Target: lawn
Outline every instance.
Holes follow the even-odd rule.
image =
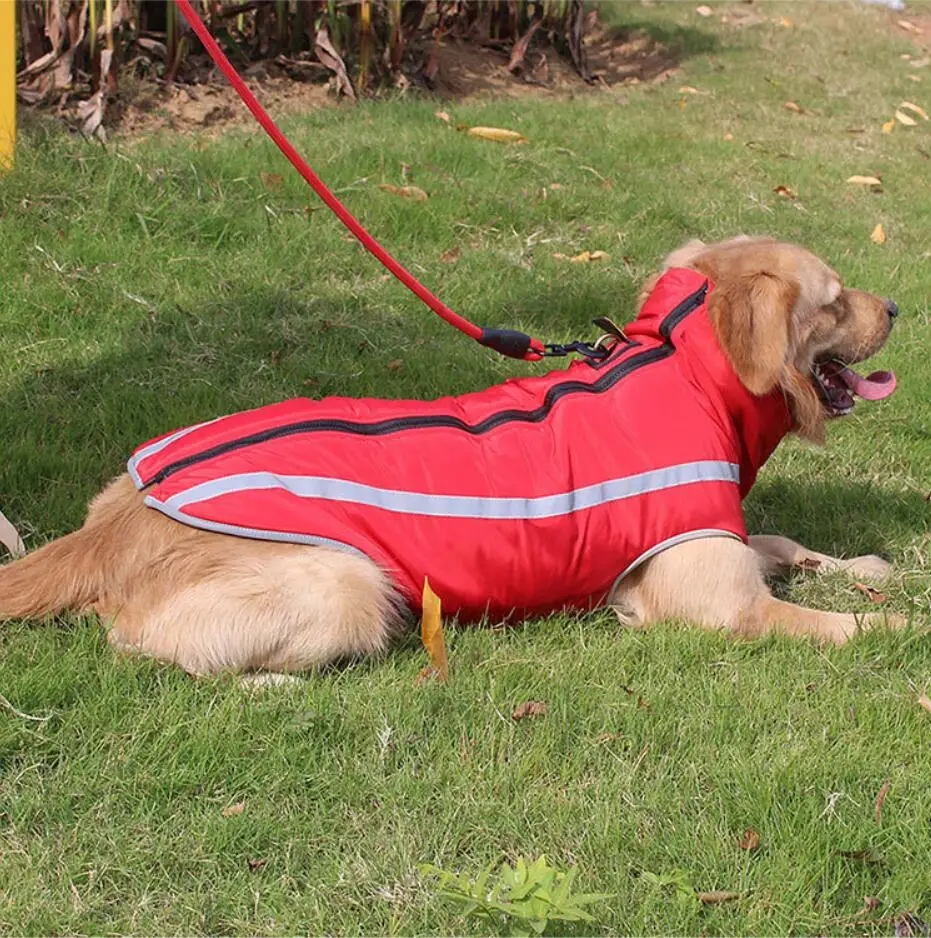
[[[94,619],[3,626],[0,675],[0,931],[18,934],[484,934],[489,928],[440,896],[417,864],[476,873],[495,858],[546,855],[555,866],[578,868],[578,889],[610,894],[572,934],[889,934],[900,912],[931,918],[931,717],[916,701],[931,682],[929,311],[931,292],[931,121],[881,130],[903,100],[931,109],[931,74],[917,41],[884,10],[864,5],[752,6],[763,21],[741,25],[679,5],[617,7],[612,15],[678,48],[683,70],[669,79],[575,97],[443,102],[407,99],[317,110],[282,122],[298,148],[371,230],[460,313],[557,341],[593,336],[592,317],[631,318],[638,284],[683,240],[761,231],[805,244],[829,260],[849,283],[895,297],[904,312],[876,367],[895,367],[901,386],[895,397],[836,424],[823,451],[790,440],[769,464],[747,505],[751,530],[782,533],[828,553],[884,552],[896,565],[884,605],[913,617],[907,631],[863,636],[840,650],[784,639],[737,643],[671,623],[645,632],[622,631],[609,613],[534,621],[508,631],[450,630],[450,683],[417,684],[426,656],[412,635],[383,661],[330,670],[294,687],[247,692],[233,678],[194,681],[170,666],[113,657]],[[472,390],[537,367],[499,359],[442,324],[352,243],[258,130],[85,143],[46,121],[27,121],[13,172],[0,177],[0,505],[33,547],[80,524],[86,503],[140,442],[172,428],[293,395],[429,396]],[[778,589],[798,602],[865,611],[871,602],[846,579],[796,576]],[[456,133],[457,122],[519,129],[529,143],[511,148]],[[429,192],[428,202],[407,201],[377,187],[408,182]],[[729,903],[700,905],[689,889],[739,892]],[[606,250],[610,261],[571,265],[553,255]],[[513,722],[515,705],[543,700],[547,714]],[[845,183],[852,174],[881,176],[881,192]],[[760,834],[759,850],[738,846],[747,828]],[[656,882],[679,876],[684,891]],[[880,817],[874,802],[889,781]],[[886,243],[869,239],[881,223]]]

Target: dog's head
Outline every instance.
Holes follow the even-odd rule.
[[[720,343],[741,382],[754,394],[762,395],[781,387],[790,403],[798,434],[812,440],[823,440],[825,419],[849,413],[854,405],[854,395],[875,400],[893,393],[896,378],[889,371],[864,378],[848,367],[875,354],[886,342],[899,308],[890,300],[844,286],[839,275],[806,249],[768,239],[741,237],[709,246],[693,240],[668,256],[663,268],[688,267],[706,275],[716,285],[708,300],[708,313]]]

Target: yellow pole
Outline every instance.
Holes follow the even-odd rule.
[[[16,57],[15,24],[16,3],[12,0],[0,0],[0,166],[12,167],[15,146],[16,128],[15,109],[16,105],[15,88],[16,79],[15,75]]]

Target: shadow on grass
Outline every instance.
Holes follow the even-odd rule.
[[[0,399],[0,437],[5,445],[0,467],[0,496],[5,513],[43,539],[71,529],[82,520],[87,501],[112,477],[123,470],[127,458],[139,444],[171,430],[225,414],[299,396],[319,398],[331,395],[430,398],[480,389],[515,374],[532,374],[534,369],[503,360],[463,338],[414,301],[386,313],[372,296],[342,296],[322,291],[308,298],[306,289],[228,281],[207,303],[169,307],[150,320],[145,310],[127,309],[121,336],[99,357],[64,363],[24,365],[18,382],[11,383]],[[502,308],[488,310],[483,320],[504,327],[523,320],[548,340],[593,336],[592,315],[613,312],[619,301],[591,284],[574,291],[514,297]]]
[[[754,489],[746,506],[747,526],[751,533],[777,533],[802,543],[809,548],[826,553],[850,556],[854,554],[871,553],[888,556],[890,545],[913,539],[915,535],[927,531],[931,513],[922,493],[887,490],[873,485],[824,481],[797,484],[778,478],[764,479]]]

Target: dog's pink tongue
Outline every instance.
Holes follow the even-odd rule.
[[[849,389],[862,399],[873,401],[881,400],[890,397],[895,390],[898,383],[894,373],[890,371],[877,371],[864,378],[852,369],[844,367],[838,373]]]

